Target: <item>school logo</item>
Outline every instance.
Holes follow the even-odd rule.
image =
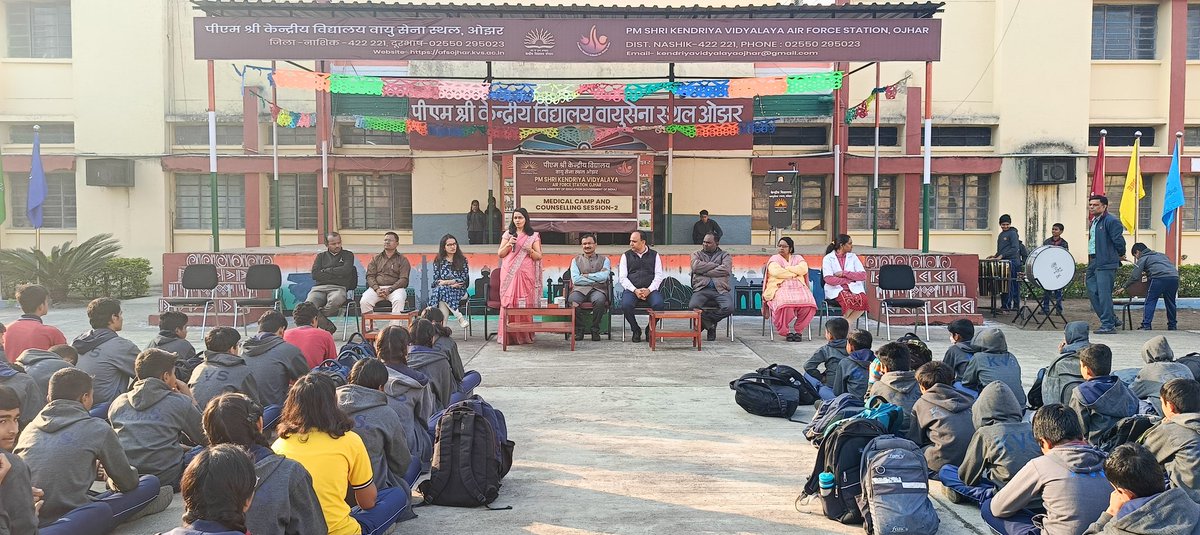
[[[524,38],[523,43],[526,50],[525,56],[552,56],[555,43],[555,39],[553,35],[549,30],[542,28],[536,28],[529,31]]]
[[[597,28],[594,24],[590,30],[589,34],[580,38],[578,45],[581,52],[590,57],[596,57],[601,55],[608,50],[610,42],[607,36],[598,34]]]

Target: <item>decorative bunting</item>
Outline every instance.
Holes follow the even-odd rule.
[[[440,83],[433,80],[417,80],[390,78],[384,78],[383,96],[418,98],[438,98],[440,94]]]
[[[277,87],[309,90],[326,91],[330,91],[330,74],[305,71],[297,71],[275,70],[273,77]]]
[[[788,88],[787,77],[775,77],[773,78],[759,78],[737,79],[730,81],[729,90],[729,97],[734,98],[748,98],[767,95],[781,95],[786,93]]]
[[[536,84],[518,83],[514,84],[496,83],[491,84],[489,99],[506,102],[533,102]]]
[[[521,140],[538,135],[560,140],[569,145],[578,146],[601,142],[620,134],[638,131],[651,131],[661,134],[680,134],[690,138],[703,137],[723,137],[747,134],[768,134],[776,132],[775,119],[761,119],[740,123],[684,124],[652,125],[632,127],[596,127],[587,125],[573,126],[525,128],[505,126],[492,127],[490,131],[494,139]],[[409,119],[365,116],[355,116],[355,127],[362,129],[396,132],[438,137],[466,137],[478,134],[488,134],[489,128],[483,125],[459,125],[433,124]],[[284,126],[284,121],[291,122],[292,118],[286,110],[280,110],[280,124]]]
[[[634,84],[629,84],[625,86],[625,100],[631,103],[636,102],[645,96],[661,90],[670,90],[674,87],[674,83],[670,82],[658,82],[656,83]]]
[[[315,113],[306,113],[292,112],[288,110],[280,108],[272,103],[270,107],[273,115],[275,123],[282,127],[289,128],[308,128],[316,125],[316,118]]]
[[[786,81],[787,88],[785,94],[822,93],[841,88],[842,84],[843,74],[841,71],[826,72],[800,75],[793,75],[787,76]]]
[[[672,90],[675,95],[682,98],[723,98],[729,96],[729,90],[730,80],[702,80],[698,81],[677,83]]]
[[[611,83],[591,83],[580,85],[578,91],[581,94],[587,94],[598,100],[607,101],[620,102],[625,100],[625,84]]]
[[[890,100],[894,100],[900,91],[906,90],[907,82],[911,77],[911,72],[902,79],[888,86],[884,87],[874,88],[868,97],[858,104],[847,108],[844,115],[844,119],[847,124],[851,123],[856,119],[868,117],[871,105],[877,100],[878,95],[883,94],[886,99]]]
[[[487,99],[490,91],[490,84],[484,83],[458,82],[439,82],[439,98],[459,100],[478,100],[482,101]]]
[[[379,96],[383,94],[383,79],[377,77],[344,75],[338,74],[330,74],[329,79],[330,84],[329,89],[330,93],[345,94],[370,95]]]
[[[557,138],[558,136],[559,129],[555,127],[548,128],[519,128],[519,139],[523,140],[531,136],[539,134],[543,134],[551,138]]]
[[[537,84],[533,96],[533,101],[542,104],[558,104],[573,101],[579,97],[578,86],[569,84]]]

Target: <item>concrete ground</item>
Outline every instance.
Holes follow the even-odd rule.
[[[821,340],[790,343],[761,336],[759,319],[746,317],[737,319],[736,340],[707,343],[699,353],[677,340],[663,343],[652,353],[646,343],[581,341],[573,354],[560,336],[539,335],[536,345],[511,347],[504,353],[495,342],[484,343],[477,328],[475,338],[455,333],[468,368],[481,371],[484,381],[478,392],[506,414],[510,438],[516,442],[515,463],[495,505],[514,509],[495,511],[434,507],[417,508],[418,518],[400,525],[396,532],[567,535],[622,533],[861,533],[861,526],[843,526],[823,517],[818,503],[797,506],[794,502],[811,470],[816,450],[801,437],[802,424],[750,415],[735,405],[728,383],[742,374],[775,361],[798,367],[822,344]],[[1050,331],[1023,331],[1004,324],[988,324],[1005,330],[1011,350],[1022,360],[1026,389],[1057,350],[1062,334]],[[976,508],[951,504],[934,491],[933,498],[942,518],[942,533],[987,533]],[[1159,332],[1121,331],[1115,335],[1092,337],[1114,348],[1116,368],[1138,366],[1141,344]],[[143,320],[154,311],[153,298],[126,301],[124,334],[143,346],[156,332]],[[119,528],[117,534],[144,534],[167,530],[178,525],[183,507],[178,495],[168,510]],[[86,329],[84,309],[54,310],[47,319],[72,337]],[[1198,349],[1200,333],[1181,331],[1168,336],[1178,355]],[[933,328],[930,345],[937,359],[949,345],[945,328]],[[15,320],[20,311],[0,309],[1,321]],[[805,419],[812,414],[811,406],[798,413]],[[201,338],[198,327],[191,332],[193,341]]]

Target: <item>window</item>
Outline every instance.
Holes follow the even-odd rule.
[[[849,146],[862,146],[873,147],[875,143],[874,136],[874,127],[849,127]],[[894,147],[899,145],[898,140],[898,127],[893,127],[881,126],[879,130],[880,134],[879,141],[880,146]]]
[[[1119,218],[1121,201],[1124,191],[1126,176],[1122,175],[1105,175],[1105,194],[1109,201],[1108,212],[1112,215]],[[1150,176],[1143,174],[1142,187],[1146,194],[1138,203],[1138,228],[1145,230],[1151,229],[1151,220],[1156,218],[1151,218],[1151,201],[1152,197]]]
[[[1107,147],[1133,146],[1136,132],[1141,132],[1142,136],[1140,146],[1145,147],[1155,145],[1155,127],[1151,126],[1111,127],[1089,127],[1089,146],[1099,146],[1100,130],[1106,130],[1105,142]]]
[[[879,186],[877,194],[877,209],[872,209],[870,198],[874,180],[874,176],[849,176],[848,181],[848,225],[851,230],[872,230],[877,216],[880,229],[895,230],[896,226],[895,210],[896,202],[895,176],[881,176],[879,178]]]
[[[210,174],[180,174],[175,176],[175,196],[176,202],[175,225],[176,229],[211,229],[211,207]],[[220,229],[245,229],[245,212],[244,175],[218,175],[218,221]]]
[[[409,145],[408,137],[403,133],[359,129],[351,125],[340,125],[338,131],[338,136],[342,144],[347,145]]]
[[[273,128],[268,125],[267,132],[267,139],[266,143],[269,148],[272,143],[272,132],[278,129],[279,139],[279,145],[283,146],[290,145],[305,145],[315,147],[317,144],[317,132],[316,128],[289,128],[279,127]]]
[[[824,230],[825,204],[825,176],[799,176],[798,180],[799,184],[797,197],[795,203],[797,210],[797,230]]]
[[[1183,145],[1186,147],[1200,147],[1200,126],[1194,126],[1192,127],[1185,127],[1184,132]]]
[[[317,229],[317,222],[318,181],[316,174],[281,174],[279,178],[280,220],[280,229]],[[275,195],[271,196],[268,228],[274,228],[275,206]],[[273,177],[266,175],[269,185],[274,189]]]
[[[1185,202],[1180,211],[1180,215],[1182,220],[1183,230],[1188,231],[1195,231],[1200,230],[1200,175],[1186,175],[1181,177],[1183,186],[1184,198]]]
[[[208,146],[209,142],[209,132],[207,124],[177,124],[173,126],[174,136],[174,145]],[[242,146],[244,137],[242,124],[218,124],[216,128],[217,145]]]
[[[41,144],[74,144],[74,138],[73,123],[39,123],[40,128],[38,131]],[[9,124],[9,142],[15,144],[32,144],[34,136],[33,123]]]
[[[1157,13],[1157,5],[1094,5],[1093,10],[1092,33],[1092,60],[1155,60],[1155,48]]]
[[[943,127],[933,126],[932,131],[932,137],[931,141],[933,146],[992,146],[992,127]]]
[[[349,229],[394,230],[412,230],[412,208],[411,175],[383,175],[342,175],[340,182],[340,228]]]
[[[778,126],[774,134],[762,134],[754,136],[754,145],[824,145],[828,144],[827,128],[823,127],[812,127]]]
[[[1193,4],[1188,6],[1187,21],[1187,60],[1200,60],[1200,4]]]
[[[43,228],[76,229],[76,198],[75,177],[74,173],[48,173],[45,175],[47,186],[47,196],[43,204]],[[29,178],[27,173],[9,173],[6,178],[11,192],[12,222],[13,228],[33,228],[26,215]]]
[[[71,14],[69,1],[57,1],[53,2],[15,2],[7,4],[8,56],[14,58],[70,58],[72,54],[71,31]]]
[[[933,208],[933,228],[947,230],[984,230],[989,228],[989,175],[950,175],[950,176],[934,176],[935,198]]]

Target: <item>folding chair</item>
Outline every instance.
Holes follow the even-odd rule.
[[[201,331],[206,331],[206,323],[209,306],[212,306],[214,315],[216,314],[215,289],[219,283],[218,278],[217,267],[212,264],[194,264],[185,267],[181,280],[181,285],[185,291],[208,291],[209,295],[205,297],[164,297],[159,300],[161,309],[167,311],[182,307],[190,307],[201,306],[203,310]]]
[[[930,341],[930,336],[928,316],[929,307],[927,301],[913,298],[912,295],[916,285],[915,276],[911,267],[907,265],[885,265],[880,267],[878,285],[880,290],[898,292],[908,291],[908,298],[886,298],[881,301],[881,312],[885,317],[887,325],[887,339],[891,340],[890,333],[890,317],[892,309],[910,310],[921,309],[924,313],[924,324],[926,332],[926,342]],[[915,320],[917,316],[916,312],[911,313]],[[877,336],[879,333],[879,327],[877,323]]]
[[[236,330],[239,317],[249,311],[242,312],[242,308],[259,307],[269,307],[273,310],[279,309],[280,303],[278,292],[282,285],[282,277],[280,268],[273,264],[262,264],[249,267],[246,273],[245,287],[247,292],[271,290],[272,294],[271,298],[258,298],[252,297],[238,298],[234,300],[234,322],[233,326]],[[250,321],[246,320],[242,323],[244,334]]]

